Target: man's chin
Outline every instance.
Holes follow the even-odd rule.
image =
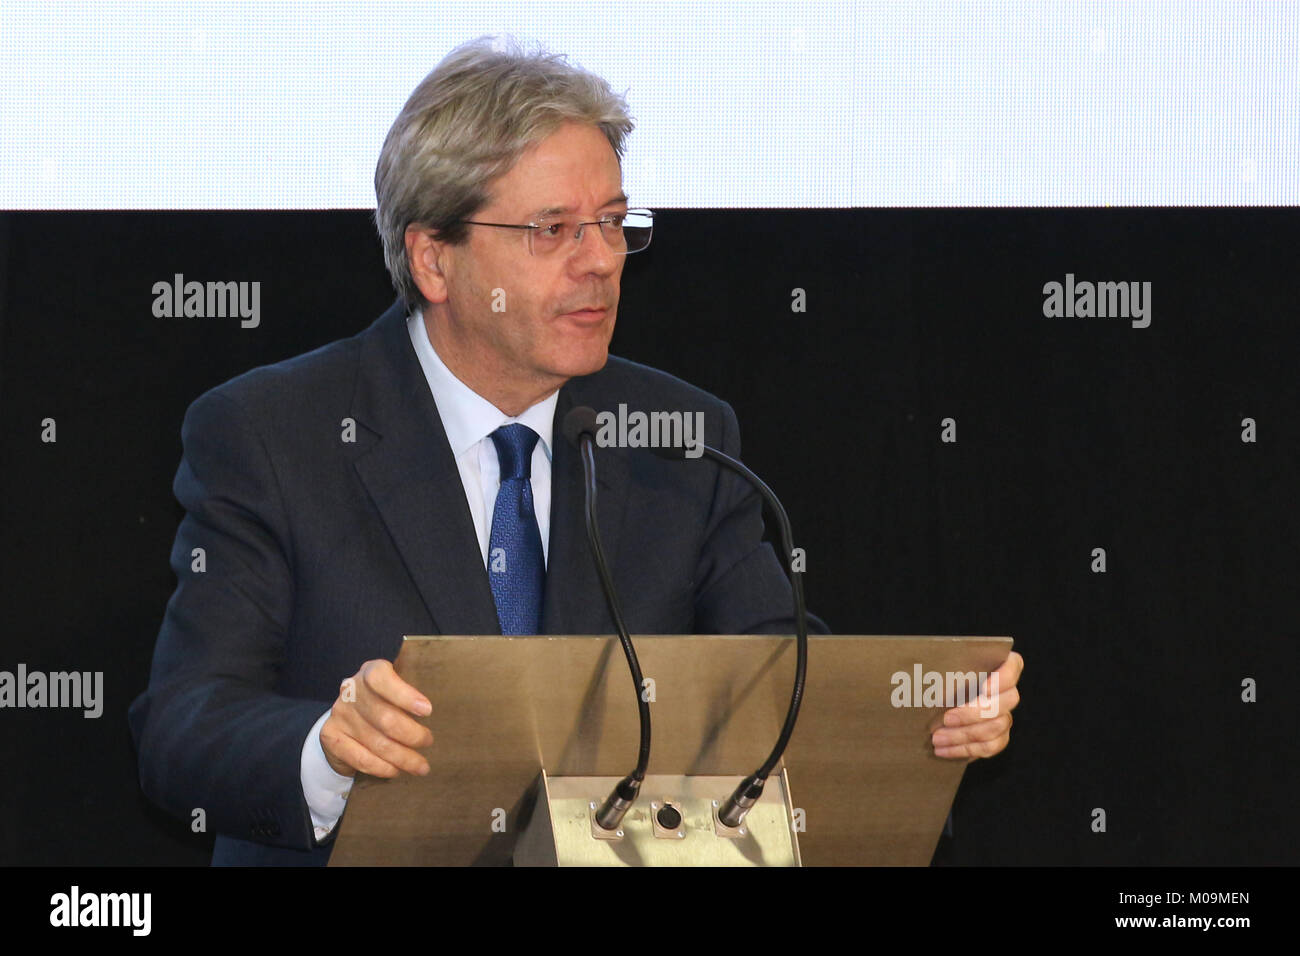
[[[557,375],[572,378],[593,374],[604,368],[608,361],[610,343],[614,329],[614,318],[611,314],[601,323],[588,325],[576,323],[567,327],[556,329],[560,334],[551,339],[549,351],[550,367]]]
[[[580,357],[576,357],[571,361],[562,363],[563,373],[566,378],[574,378],[593,374],[604,368],[608,361],[608,345],[598,350],[591,350],[589,354]]]

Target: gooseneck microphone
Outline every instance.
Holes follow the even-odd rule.
[[[738,474],[757,489],[778,521],[780,538],[786,557],[785,564],[790,574],[796,622],[797,656],[795,681],[785,722],[777,742],[767,760],[753,773],[744,779],[734,792],[718,808],[718,819],[725,827],[738,828],[750,809],[761,796],[766,780],[785,750],[793,731],[804,692],[806,678],[808,646],[807,629],[807,614],[802,583],[802,572],[791,565],[794,552],[791,528],[787,512],[771,488],[741,462],[710,446],[701,444],[702,454]],[[686,447],[653,446],[649,449],[660,457],[676,460],[685,460]]]
[[[598,429],[596,412],[588,406],[574,407],[566,416],[562,428],[565,437],[578,448],[584,469],[586,528],[601,584],[633,678],[640,720],[640,748],[636,768],[619,783],[595,813],[595,822],[605,830],[616,830],[638,795],[646,773],[650,754],[651,736],[650,708],[643,696],[643,677],[634,647],[624,621],[621,608],[605,558],[599,534],[596,511],[597,494],[594,455],[595,436]]]

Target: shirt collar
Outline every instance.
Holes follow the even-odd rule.
[[[558,390],[515,417],[506,416],[503,412],[456,377],[446,366],[432,346],[428,337],[421,310],[416,309],[407,321],[409,336],[435,401],[454,457],[458,458],[504,424],[523,423],[537,433],[548,460],[552,457],[553,422],[558,399]]]

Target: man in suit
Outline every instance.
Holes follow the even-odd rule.
[[[129,711],[146,795],[181,816],[201,809],[218,836],[213,863],[324,864],[354,774],[436,773],[421,753],[433,740],[418,719],[436,706],[395,674],[391,662],[405,633],[613,633],[585,536],[581,462],[560,431],[568,410],[580,406],[703,414],[704,442],[739,456],[738,425],[729,405],[664,373],[609,356],[623,262],[649,235],[632,234],[620,163],[630,123],[624,102],[603,81],[548,55],[501,51],[480,40],[455,50],[417,87],[387,137],[376,172],[377,223],[400,300],[364,332],[294,359],[247,373],[201,396],[185,414],[183,459],[173,487],[186,512],[171,556],[178,583],[160,632],[149,686]],[[647,634],[791,632],[789,584],[773,550],[762,541],[761,501],[740,479],[709,464],[665,461],[637,448],[601,448],[599,522],[630,632]],[[961,757],[1004,746],[1009,714],[954,728]]]

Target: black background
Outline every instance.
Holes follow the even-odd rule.
[[[1296,251],[1300,246],[1297,209],[1180,209],[660,211],[652,249],[628,259],[612,352],[672,372],[732,402],[741,422],[746,461],[782,495],[808,559],[808,603],[838,633],[1011,635],[1027,663],[1010,748],[968,768],[936,863],[1254,865],[1298,862],[1294,803],[1298,611]],[[105,714],[95,721],[67,709],[0,711],[0,765],[7,771],[0,823],[0,863],[81,865],[208,862],[211,840],[150,806],[139,792],[125,709],[146,684],[154,640],[174,581],[166,560],[181,512],[171,494],[185,406],[205,390],[246,370],[361,331],[394,300],[368,213],[0,213],[0,483],[4,568],[0,580],[0,669],[104,671]],[[1070,272],[1080,280],[1152,282],[1151,327],[1135,330],[1126,319],[1044,318],[1042,286]],[[189,280],[261,281],[261,326],[242,330],[238,319],[154,318],[152,285],[177,273]],[[940,419],[956,419],[958,443],[940,442]],[[1258,703],[1241,702],[1242,679],[1258,681]],[[56,419],[58,443],[41,442],[43,418]],[[1258,442],[1240,441],[1244,417],[1257,420]],[[1106,548],[1107,573],[1090,571],[1094,547]],[[806,290],[807,312],[791,312],[792,289]],[[1107,832],[1091,831],[1092,809],[1106,809]]]

